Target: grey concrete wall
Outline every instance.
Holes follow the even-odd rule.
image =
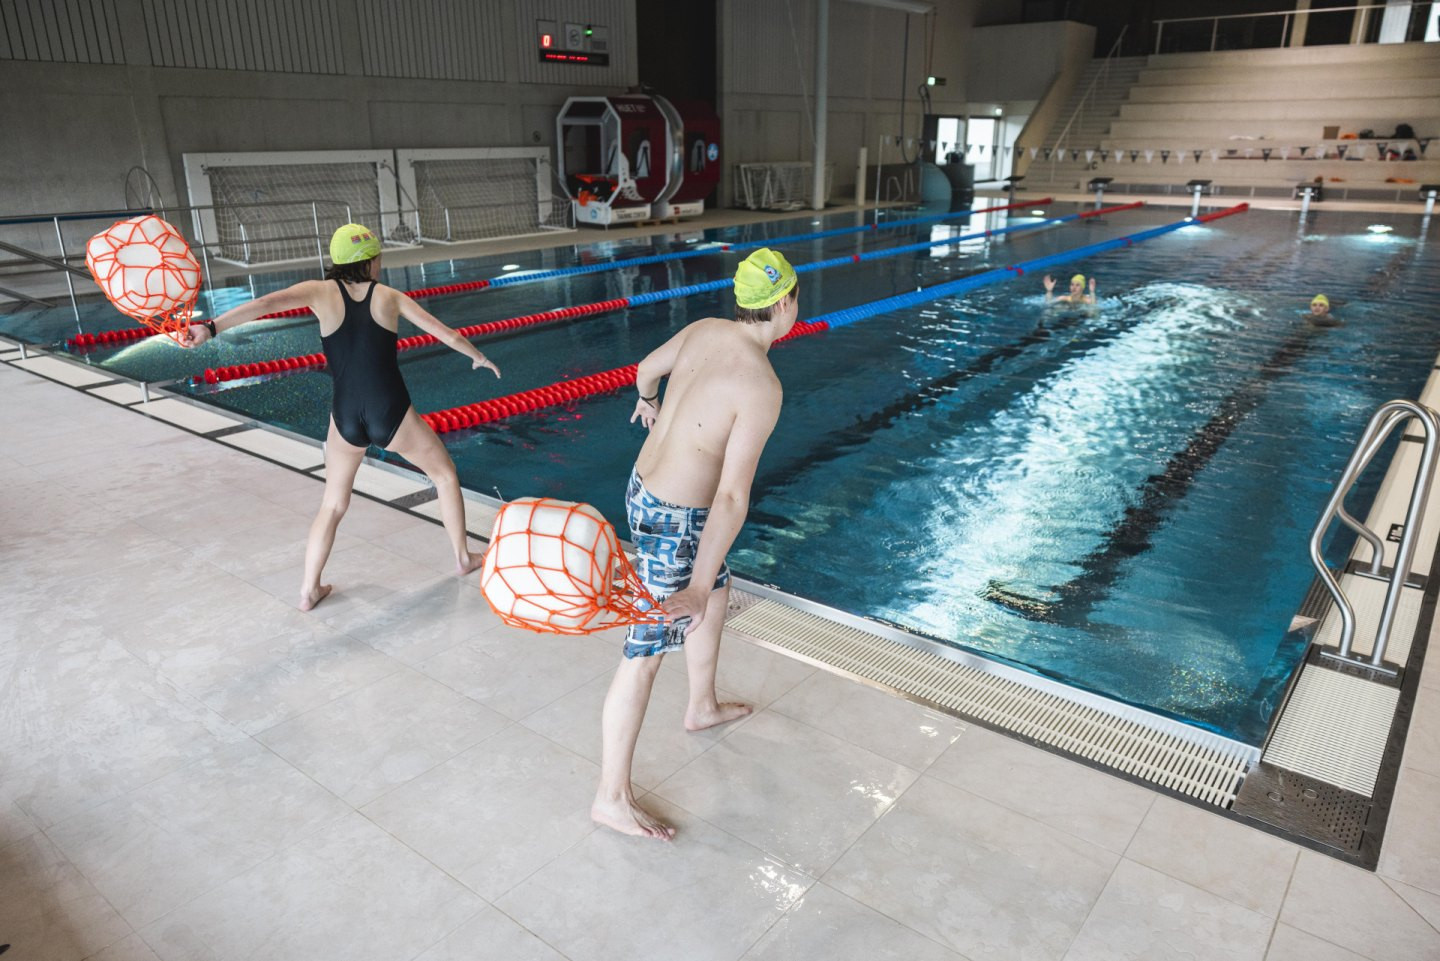
[[[1001,103],[1012,101],[1037,101],[1045,96],[1058,75],[1084,66],[1091,58],[1095,32],[1093,27],[1067,21],[982,27],[972,31],[968,41],[967,89],[970,100]]]
[[[965,112],[967,39],[973,22],[975,0],[940,0],[931,15],[907,15],[901,11],[844,0],[830,0],[827,159],[834,164],[832,200],[854,198],[855,162],[859,147],[868,147],[870,164],[876,164],[880,137],[895,137],[903,127],[906,138],[919,138],[922,108],[916,91],[928,75],[946,77],[946,86],[930,88],[933,113]],[[733,164],[812,160],[816,0],[722,0],[719,9],[721,41],[721,112],[727,157],[721,202],[732,202]],[[901,156],[892,139],[885,149],[884,162],[895,163]],[[904,39],[907,17],[909,22],[908,50]]]
[[[211,0],[10,0],[29,7],[23,19],[0,20],[0,128],[4,133],[6,161],[0,168],[0,217],[42,211],[124,207],[126,173],[136,164],[147,168],[169,203],[183,202],[186,192],[181,155],[188,152],[521,145],[552,144],[557,110],[572,95],[622,93],[636,78],[634,0],[523,0],[477,4],[467,0],[260,0],[250,6],[272,21],[226,19],[236,5]],[[612,63],[607,67],[540,64],[534,32],[536,18],[607,25]],[[55,250],[54,227],[0,229],[0,237],[50,254]],[[47,15],[90,32],[73,44]],[[451,34],[460,29],[503,40],[456,44]],[[104,22],[85,24],[77,14],[96,10]],[[285,35],[298,28],[315,32],[311,39]],[[499,82],[445,78],[495,75]],[[227,69],[236,62],[268,69]],[[77,223],[76,237],[94,231]]]

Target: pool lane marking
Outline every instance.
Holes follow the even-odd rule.
[[[790,483],[815,466],[840,459],[873,439],[875,434],[892,425],[904,415],[918,412],[943,400],[951,389],[963,381],[988,373],[1001,363],[1025,352],[1028,348],[1078,324],[1079,316],[1067,316],[1050,323],[1042,322],[1018,339],[980,354],[964,366],[942,375],[853,423],[830,431],[817,441],[815,448],[803,461],[786,468],[767,471],[763,484],[758,476],[751,490],[751,517],[760,518],[755,506],[771,491]],[[775,516],[770,526],[786,526],[787,519]]]
[[[756,507],[769,492],[792,482],[805,470],[843,457],[870,441],[881,431],[893,425],[903,415],[917,412],[944,401],[950,388],[972,377],[991,372],[999,363],[1021,354],[1030,347],[1049,339],[1052,334],[1074,327],[1082,317],[1067,314],[1051,323],[1043,321],[1020,339],[978,355],[965,366],[941,375],[849,425],[837,428],[820,437],[803,463],[767,471],[764,484],[759,477],[752,489],[751,515],[773,527],[787,527],[789,520],[781,516],[767,514]],[[1247,262],[1247,272],[1262,274],[1272,269],[1276,259],[1272,257],[1265,260]],[[1100,343],[1112,336],[1134,328],[1131,326],[1101,331],[1099,338],[1088,340],[1089,344]],[[1068,351],[1083,343],[1078,336],[1064,343],[1063,350]],[[953,416],[958,408],[947,408],[947,416]],[[958,410],[973,402],[966,400]],[[1057,352],[1056,359],[1064,355]]]
[[[1091,610],[1107,596],[1119,578],[1125,562],[1150,550],[1154,533],[1186,495],[1200,471],[1207,466],[1236,428],[1256,409],[1267,394],[1271,382],[1289,372],[1317,340],[1318,328],[1306,327],[1294,333],[1267,359],[1258,372],[1223,399],[1215,413],[1193,433],[1187,446],[1171,455],[1161,472],[1151,474],[1140,487],[1138,501],[1125,508],[1119,521],[1105,533],[1102,544],[1075,564],[1083,572],[1050,590],[1058,599],[1048,600],[1009,590],[996,580],[990,581],[985,598],[1029,620],[1072,626],[1086,623]]]
[[[1248,210],[1250,205],[1243,203],[1199,218],[1190,218],[1115,239],[1085,246],[959,279],[819,316],[809,321],[797,323],[779,343],[823,332],[881,314],[1023,275],[1027,271],[1054,264],[1064,263],[1121,247],[1127,247],[1184,227],[1211,221]],[[623,388],[634,382],[636,366],[632,364],[535,389],[420,415],[438,433],[467,429],[522,413],[563,404],[589,396]]]
[[[561,308],[459,328],[455,332],[468,339],[508,332],[527,327],[626,309],[732,287],[732,277],[714,280],[594,303]],[[795,272],[802,273],[888,257],[923,249],[959,244],[966,241],[1061,224],[1142,207],[1142,201],[968,233],[941,239],[894,247],[799,265]],[[260,376],[323,368],[326,360],[321,352],[207,369],[191,379],[194,384],[214,384]],[[434,335],[422,334],[398,339],[397,350],[406,351],[440,343]]]
[[[1102,545],[1077,562],[1083,573],[1051,589],[1059,598],[1053,601],[1014,592],[992,580],[986,598],[1030,620],[1073,626],[1084,623],[1090,611],[1108,595],[1121,573],[1122,563],[1151,549],[1151,537],[1168,514],[1185,497],[1198,472],[1208,464],[1232,432],[1260,405],[1271,383],[1290,370],[1330,329],[1307,325],[1289,336],[1255,374],[1223,399],[1215,414],[1195,432],[1187,446],[1170,457],[1161,473],[1151,475],[1141,487],[1139,502],[1126,508],[1119,522],[1106,533]],[[1404,264],[1401,253],[1391,260],[1393,270],[1383,271],[1378,281],[1373,279],[1369,288],[1371,295],[1383,294],[1395,280]]]
[[[876,222],[865,225],[730,244],[709,244],[689,250],[545,270],[525,271],[503,274],[493,278],[422,288],[403,292],[413,299],[450,295],[579,275],[603,272],[746,249],[783,245],[859,232],[897,229],[923,223],[966,218],[973,215],[1040,206],[1054,202],[1052,196],[1029,201],[882,223]],[[155,336],[157,332],[147,327],[130,327],[90,334],[79,334],[64,341],[67,347],[81,350],[114,346]],[[289,318],[311,315],[309,308],[302,307],[262,315],[258,320]]]

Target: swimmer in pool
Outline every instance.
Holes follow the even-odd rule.
[[[1330,303],[1328,297],[1324,294],[1316,294],[1310,304],[1308,319],[1313,326],[1320,327],[1336,327],[1343,326],[1343,321],[1330,313]]]
[[[198,346],[221,332],[278,312],[307,307],[317,319],[327,366],[333,380],[332,410],[324,452],[326,475],[321,509],[310,527],[298,607],[308,612],[330,594],[333,586],[319,583],[340,521],[347,509],[357,473],[369,444],[398,454],[423,471],[435,485],[444,528],[450,539],[458,575],[469,574],[483,563],[483,554],[469,551],[464,510],[456,469],[443,443],[415,410],[400,372],[397,355],[397,329],[400,316],[472,361],[472,369],[485,368],[500,376],[500,369],[463,337],[415,303],[408,295],[380,283],[381,242],[369,229],[349,223],[336,231],[329,246],[333,264],[323,280],[305,281],[235,308],[207,323],[190,325],[186,346]]]
[[[1097,302],[1096,289],[1096,280],[1091,276],[1086,293],[1086,277],[1082,274],[1076,274],[1071,279],[1068,294],[1056,296],[1053,292],[1056,283],[1053,277],[1049,275],[1044,276],[1044,284],[1046,292],[1046,304],[1061,303],[1075,305],[1095,306]]]

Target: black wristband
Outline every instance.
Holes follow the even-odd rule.
[[[218,337],[218,333],[215,322],[212,320],[207,320],[202,323],[208,330],[212,338]]]
[[[651,403],[658,399],[659,394],[658,392],[654,395],[648,397],[641,395],[639,399],[644,402]]]

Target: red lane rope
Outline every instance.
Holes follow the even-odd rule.
[[[634,364],[488,400],[423,414],[422,419],[438,433],[462,430],[544,408],[560,406],[582,398],[623,389],[634,384],[638,367]],[[775,342],[782,343],[799,337],[817,334],[829,329],[829,323],[821,322],[798,322],[786,336]]]
[[[107,346],[129,342],[153,336],[157,332],[144,328],[132,328],[93,334],[79,334],[65,341],[71,349],[89,349],[101,345]],[[404,292],[409,296],[416,299],[460,293],[484,289],[494,285],[492,278],[424,288]],[[1053,198],[1046,198],[973,210],[969,214],[978,214],[1038,206],[1050,203]],[[259,319],[279,319],[309,315],[312,311],[302,307],[262,315]],[[878,222],[867,226],[871,230],[901,226],[912,221],[902,221],[883,225]],[[276,365],[273,370],[298,369],[283,365],[293,357],[267,362]],[[194,379],[198,382],[216,383],[208,370]],[[719,249],[726,252],[736,247],[754,246],[748,243],[739,245],[722,244]],[[852,229],[846,228],[839,231],[821,233],[826,236]],[[1081,216],[1094,216],[1099,212],[1092,212]],[[796,238],[779,238],[793,242]],[[946,218],[919,218],[923,220]],[[217,376],[218,380],[231,379]]]
[[[454,329],[456,333],[468,339],[548,323],[623,309],[629,306],[629,298],[621,298],[556,309]],[[273,360],[211,368],[192,378],[193,382],[210,384],[268,374],[326,366],[323,354],[311,354]],[[401,352],[440,343],[434,335],[424,334],[398,339],[397,350]]]
[[[86,349],[101,345],[110,345],[130,342],[153,336],[159,332],[141,327],[100,332],[99,334],[80,334],[68,339],[65,344],[73,349]],[[404,292],[412,298],[420,299],[478,290],[491,286],[491,280],[480,280],[418,289]],[[306,306],[262,315],[259,319],[276,319],[305,316],[312,313]]]

